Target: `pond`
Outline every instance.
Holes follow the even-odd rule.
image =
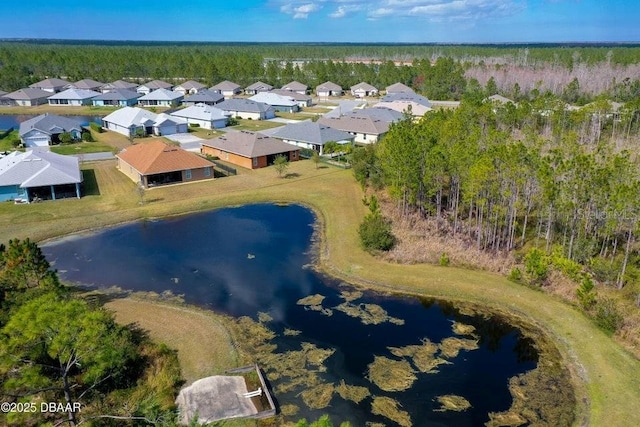
[[[0,114],[0,130],[7,130],[11,128],[18,129],[20,125],[20,123],[35,117],[38,115],[4,115]],[[73,118],[81,121],[82,126],[88,126],[90,122],[95,122],[102,125],[102,117],[97,116],[75,115],[63,115],[61,116]]]
[[[482,425],[489,420],[488,413],[509,410],[512,400],[508,387],[509,378],[536,368],[537,355],[531,341],[503,320],[493,316],[478,316],[447,303],[404,296],[392,296],[360,291],[316,272],[308,266],[313,260],[314,215],[309,209],[297,205],[283,206],[264,204],[232,208],[155,221],[144,221],[111,228],[92,234],[68,237],[44,246],[42,250],[64,280],[100,288],[116,285],[128,290],[183,293],[185,301],[236,317],[249,316],[277,334],[269,343],[277,347],[276,354],[264,358],[267,373],[280,405],[293,415],[288,420],[313,419],[329,413],[334,421],[349,420],[355,427],[373,423],[425,426],[447,425],[464,426]],[[459,412],[442,411],[438,396],[462,396],[472,407]],[[292,372],[306,369],[302,375]]]

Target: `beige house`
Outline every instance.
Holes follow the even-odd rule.
[[[389,130],[390,123],[368,116],[361,116],[354,114],[344,116],[328,118],[324,117],[318,120],[318,122],[332,128],[341,130],[354,136],[354,142],[361,144],[373,144],[379,141],[384,134]]]

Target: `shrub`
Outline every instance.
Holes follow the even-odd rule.
[[[530,284],[541,285],[545,282],[547,277],[550,263],[549,257],[540,249],[534,248],[527,253],[524,260],[525,262],[525,270],[529,278]]]
[[[89,132],[83,132],[82,135],[82,141],[89,142],[94,142],[94,138],[93,138],[91,133]]]
[[[199,128],[200,126],[200,124],[196,123],[190,123],[189,126],[193,128]]]
[[[92,130],[98,133],[102,133],[103,131],[103,129],[101,125],[97,123],[93,122],[91,122],[90,125],[89,125]]]
[[[572,260],[565,257],[558,251],[554,251],[550,257],[550,261],[554,268],[560,271],[566,276],[571,279],[575,281],[580,281],[581,277],[581,273],[583,269],[580,264]]]
[[[68,132],[64,132],[59,135],[59,139],[62,144],[69,144],[73,142],[73,136]]]
[[[580,304],[585,310],[589,310],[596,302],[596,295],[595,286],[593,281],[589,276],[584,276],[582,280],[580,285],[576,291],[577,297]]]
[[[229,117],[227,120],[227,126],[235,126],[239,124],[239,122],[237,118],[233,117]]]
[[[440,267],[441,266],[449,266],[450,262],[450,260],[446,252],[443,252],[439,260]]]
[[[603,298],[595,303],[595,321],[597,325],[607,333],[612,334],[616,332],[622,325],[623,317],[618,310],[614,301],[608,298]]]
[[[395,244],[395,238],[391,231],[391,223],[380,214],[368,214],[361,224],[358,231],[363,248],[368,251],[378,251],[376,250],[386,251],[390,250]]]
[[[509,274],[508,279],[512,281],[517,283],[521,283],[523,278],[522,273],[522,272],[518,267],[514,267]]]

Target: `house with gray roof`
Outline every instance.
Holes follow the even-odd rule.
[[[90,79],[83,79],[71,84],[67,87],[70,88],[82,89],[86,90],[101,91],[101,88],[106,84],[101,82]]]
[[[122,80],[118,80],[105,84],[100,89],[101,93],[106,93],[114,90],[123,89],[129,90],[136,91],[138,87],[138,84],[124,81]]]
[[[245,94],[250,95],[255,95],[261,92],[267,92],[272,90],[273,86],[263,82],[259,81],[255,83],[246,87],[245,90]]]
[[[313,98],[307,94],[303,94],[299,92],[280,89],[274,89],[270,92],[280,95],[286,96],[291,98],[297,102],[300,108],[311,107],[313,104]]]
[[[79,106],[92,105],[92,99],[101,94],[100,93],[92,90],[70,88],[55,94],[49,97],[48,100],[49,105],[56,106]]]
[[[308,86],[304,84],[297,81],[293,81],[283,86],[282,86],[281,90],[286,91],[298,93],[302,95],[306,95],[308,90]]]
[[[350,88],[351,95],[358,98],[362,98],[370,96],[377,96],[379,93],[378,89],[371,85],[365,82],[362,82],[355,85]]]
[[[199,104],[214,105],[222,102],[226,98],[220,93],[214,92],[208,89],[199,90],[196,94],[186,97],[183,101],[183,105],[189,106]]]
[[[211,87],[210,90],[214,92],[220,93],[227,99],[242,93],[242,89],[241,86],[231,81],[225,80]]]
[[[204,84],[197,82],[193,80],[189,80],[184,82],[177,86],[172,90],[182,93],[184,96],[197,94],[200,91],[206,89],[206,87]]]
[[[271,92],[259,92],[259,93],[249,98],[251,100],[257,102],[261,102],[271,106],[278,112],[282,112],[293,113],[298,112],[300,108],[297,101],[292,98],[292,97]]]
[[[40,89],[47,92],[52,93],[57,93],[62,91],[66,89],[71,83],[65,80],[57,78],[47,78],[36,83],[29,85],[30,88]]]
[[[143,135],[154,135],[158,136],[179,133],[185,133],[189,130],[186,120],[164,114],[159,115],[147,110],[136,107],[124,107],[113,112],[102,119],[104,129],[117,132],[130,138]]]
[[[186,120],[189,125],[197,125],[202,128],[209,129],[214,129],[226,127],[230,113],[227,112],[213,106],[202,104],[197,104],[171,113],[171,116],[178,117]]]
[[[170,91],[173,89],[173,85],[164,81],[160,80],[154,80],[149,82],[148,82],[137,87],[136,91],[142,94],[142,95],[146,95],[152,92],[157,90],[162,89]]]
[[[243,119],[260,120],[270,119],[275,117],[275,109],[270,105],[248,99],[226,99],[226,100],[216,105],[217,108],[229,112],[231,117]]]
[[[415,92],[411,88],[399,82],[398,82],[386,87],[385,92],[387,95],[396,93],[400,93]]]
[[[60,155],[47,151],[31,150],[24,152],[13,152],[0,159],[0,201],[30,202],[36,200],[54,200],[72,197],[81,198],[81,185],[83,178],[80,170],[78,157]]]
[[[324,145],[329,142],[335,142],[339,144],[349,144],[353,143],[355,137],[351,134],[340,130],[334,129],[321,123],[310,121],[291,123],[276,129],[271,135],[272,137],[283,140],[284,142],[295,145],[302,148],[311,149],[317,151],[320,155],[324,154]]]
[[[5,95],[4,94],[4,98],[10,100],[14,104],[20,106],[35,106],[49,103],[48,102],[48,97],[52,95],[52,92],[46,91],[36,88],[23,88]]]
[[[328,81],[321,84],[316,87],[316,93],[318,97],[343,96],[343,89],[338,85],[332,82]]]
[[[173,91],[166,89],[157,89],[145,95],[141,96],[138,100],[139,105],[153,107],[157,106],[162,107],[174,107],[180,104],[184,98],[184,95],[178,92]],[[138,93],[142,93],[139,90]]]
[[[235,132],[229,132],[217,138],[210,140],[204,140],[201,144],[201,153],[205,155],[211,155],[233,164],[249,169],[255,169],[265,167],[272,165],[277,157],[282,155],[287,157],[289,161],[298,161],[300,149],[294,145],[288,144],[280,140],[259,133],[246,131],[237,131]]]
[[[403,113],[391,109],[385,108],[366,108],[362,109],[358,109],[354,110],[352,114],[360,116],[367,116],[372,118],[378,120],[384,121],[390,124],[399,121],[403,119],[404,117]]]
[[[77,140],[81,139],[83,129],[82,124],[79,120],[46,113],[20,123],[19,134],[22,144],[26,147],[32,148],[35,147],[46,147],[52,144],[56,144],[60,143],[60,134],[65,133],[71,134],[72,139]]]
[[[367,116],[359,116],[354,114],[338,117],[322,117],[317,122],[326,125],[332,128],[341,130],[353,134],[355,143],[364,144],[372,144],[378,142],[381,138],[389,129],[389,123],[384,121]]]
[[[135,91],[124,89],[117,89],[101,94],[92,99],[93,106],[104,107],[118,107],[135,106],[142,95]]]
[[[404,100],[399,100],[397,101],[382,101],[375,104],[372,108],[381,108],[394,110],[401,113],[410,113],[414,117],[422,117],[428,112],[432,110],[432,108],[426,106],[418,103],[414,101]]]
[[[0,90],[0,106],[6,106],[13,105],[14,103],[14,101],[8,98],[6,98],[7,92]]]
[[[432,108],[432,104],[427,98],[412,91],[413,92],[399,92],[395,93],[387,94],[380,100],[386,102],[393,102],[397,101],[406,102],[414,102],[422,105],[428,108]]]

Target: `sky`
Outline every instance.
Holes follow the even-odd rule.
[[[0,26],[0,38],[34,38],[57,39],[239,42],[307,42],[448,43],[607,42],[640,42],[640,0],[241,0],[0,0],[0,15],[5,18]]]

